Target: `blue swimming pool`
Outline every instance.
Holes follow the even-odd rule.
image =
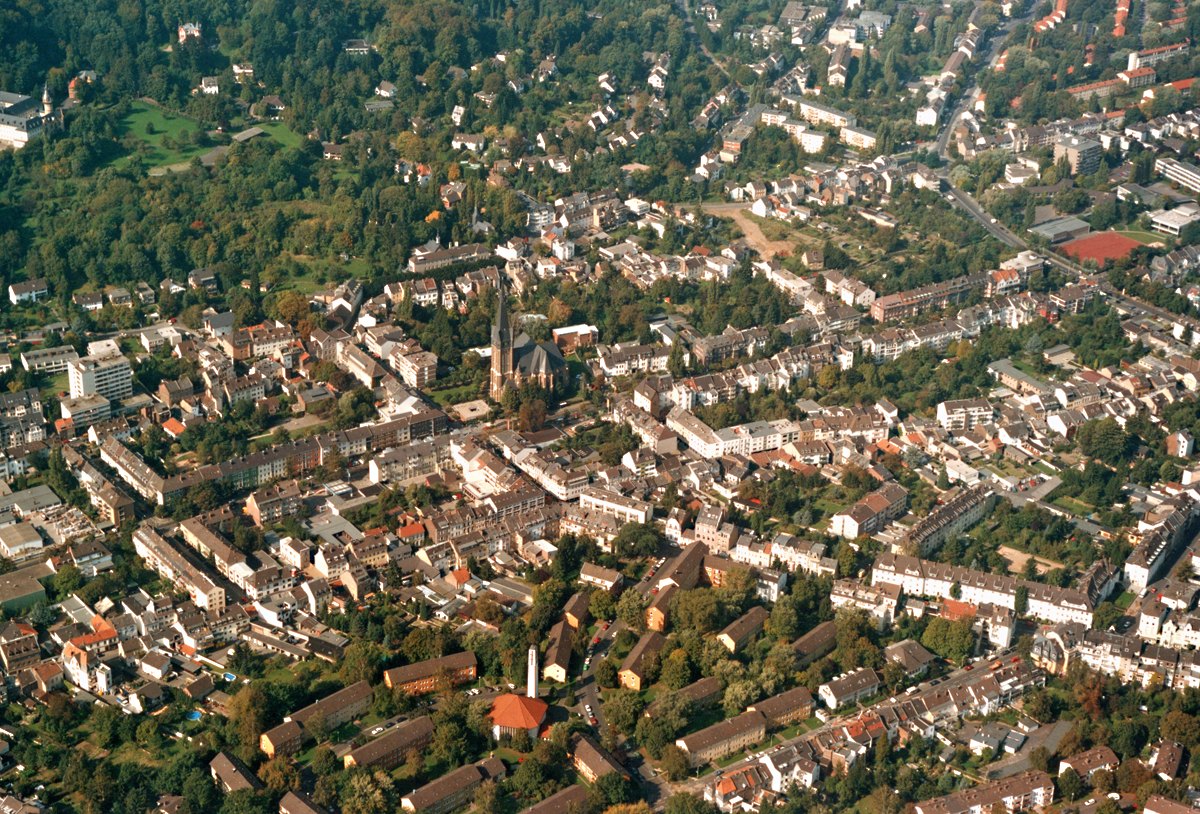
[[[202,713],[198,711],[190,711],[185,717],[189,720],[196,721],[201,719]]]

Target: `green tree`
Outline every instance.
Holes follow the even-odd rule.
[[[602,688],[613,688],[617,686],[618,680],[618,669],[615,663],[611,659],[605,658],[598,663],[595,672],[595,677],[598,686]]]
[[[637,722],[643,711],[644,705],[639,694],[631,690],[623,688],[618,690],[603,702],[603,713],[607,721],[619,731],[628,736],[633,736]]]
[[[676,782],[686,777],[691,768],[689,759],[682,749],[674,744],[670,744],[663,751],[660,768],[672,782]]]
[[[617,619],[633,630],[641,631],[645,629],[645,601],[641,594],[635,589],[627,589],[621,595],[616,608]]]
[[[634,802],[637,798],[637,790],[633,783],[621,772],[612,771],[599,777],[595,784],[595,788],[605,802],[610,806]]]
[[[1060,772],[1056,780],[1061,796],[1070,803],[1079,798],[1084,791],[1085,787],[1081,779],[1074,769],[1067,767]]]

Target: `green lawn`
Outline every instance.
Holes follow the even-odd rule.
[[[49,379],[48,384],[41,391],[57,394],[61,392],[70,392],[69,373],[65,371]]]
[[[1114,602],[1115,606],[1122,610],[1127,610],[1131,605],[1135,598],[1135,595],[1131,592],[1126,591],[1119,596]]]
[[[447,406],[473,400],[479,397],[478,388],[472,383],[463,386],[428,392],[430,396],[439,406]]]
[[[192,158],[208,152],[212,146],[196,146],[191,144],[190,135],[201,127],[196,122],[170,113],[136,100],[131,106],[131,112],[120,121],[123,134],[131,133],[151,147],[144,157],[149,166],[160,166],[188,162]],[[163,139],[167,136],[175,142],[183,142],[182,146],[168,148],[163,146]],[[153,132],[147,134],[147,125],[152,126]],[[118,163],[128,159],[120,158]]]
[[[1066,496],[1062,496],[1053,501],[1054,504],[1077,514],[1085,516],[1096,511],[1094,507],[1079,500]]]
[[[1123,231],[1115,231],[1115,234],[1125,236],[1143,243],[1148,243],[1161,242],[1165,240],[1164,236],[1138,230],[1127,230]]]
[[[302,136],[293,132],[282,122],[264,122],[256,125],[268,133],[273,138],[285,147],[292,148],[300,146],[304,140]]]

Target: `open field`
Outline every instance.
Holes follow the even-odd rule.
[[[1026,562],[1032,555],[1008,546],[1000,546],[997,552],[1008,562],[1009,573],[1020,574]],[[1039,557],[1033,557],[1037,563],[1037,570],[1039,574],[1044,574],[1054,568],[1062,568],[1063,564]]]
[[[188,162],[191,158],[208,152],[212,146],[192,145],[190,135],[201,127],[195,122],[139,101],[134,101],[130,113],[121,120],[120,124],[124,134],[132,134],[151,147],[144,155],[147,164],[154,166]],[[179,146],[173,148],[163,147],[163,139],[168,136]],[[127,157],[122,157],[117,163],[127,161]],[[147,124],[152,128],[152,132],[147,133]]]

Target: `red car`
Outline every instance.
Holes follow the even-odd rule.
[[[967,664],[969,665],[965,665],[963,669],[966,671],[969,671],[973,669],[971,665]]]
[[[600,641],[599,637],[595,637],[592,641],[592,645],[598,644]]]
[[[597,725],[598,723],[597,719],[593,717],[589,719],[589,720],[592,725]]]

